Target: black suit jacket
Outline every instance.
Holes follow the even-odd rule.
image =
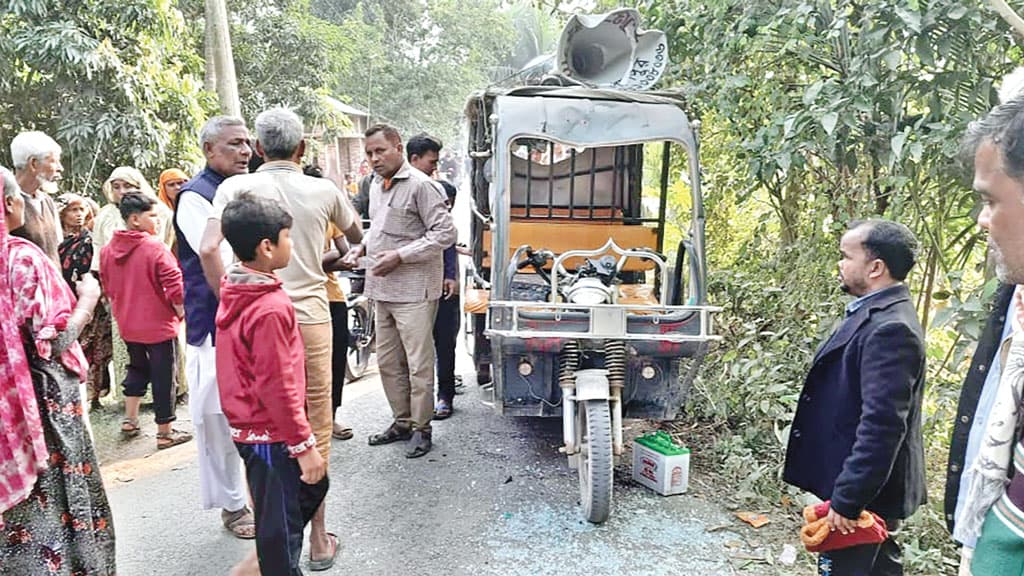
[[[956,419],[951,440],[949,457],[946,470],[947,475],[944,502],[944,512],[948,529],[952,532],[955,520],[954,516],[961,483],[961,476],[966,463],[966,452],[969,434],[974,421],[975,414],[982,390],[990,369],[992,360],[998,349],[1006,320],[1006,313],[1015,288],[1015,285],[1001,285],[995,294],[993,311],[988,320],[973,356],[970,367],[963,385],[958,406]]]
[[[844,321],[817,354],[806,379],[790,434],[783,479],[824,499],[831,499],[833,508],[844,517],[855,519],[863,509],[869,509],[887,519],[905,519],[926,501],[921,413],[925,373],[924,336],[906,286],[900,284],[882,290]]]

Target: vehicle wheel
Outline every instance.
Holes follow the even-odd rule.
[[[578,460],[578,468],[581,504],[585,518],[591,523],[604,523],[610,514],[613,482],[613,464],[611,422],[609,405],[607,400],[588,400],[577,406],[577,436],[580,437]]]
[[[360,379],[366,372],[369,362],[370,352],[368,348],[358,349],[349,348],[348,353],[348,357],[346,363],[346,382],[351,382]]]
[[[357,307],[352,309],[349,315],[349,324],[350,344],[347,352],[346,371],[346,381],[355,381],[362,377],[367,369],[372,351],[372,342],[373,338],[372,329],[369,325],[369,318],[364,308]]]

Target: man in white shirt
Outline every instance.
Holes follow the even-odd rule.
[[[266,162],[254,173],[232,178],[220,186],[214,199],[201,246],[202,263],[210,288],[217,291],[224,272],[223,261],[219,256],[223,238],[220,218],[225,206],[231,201],[245,194],[280,202],[295,219],[290,234],[292,245],[291,259],[286,267],[276,272],[293,304],[303,341],[305,356],[307,414],[322,457],[328,460],[333,422],[331,389],[332,327],[326,287],[327,278],[322,259],[328,223],[334,223],[351,243],[362,241],[362,224],[347,195],[327,179],[308,176],[302,173],[300,163],[305,151],[304,131],[301,120],[295,113],[282,107],[262,112],[256,119],[257,151]],[[331,568],[337,551],[337,537],[326,532],[324,508],[323,503],[310,523],[310,571],[320,571]]]
[[[255,537],[254,518],[247,505],[247,492],[242,462],[230,434],[229,426],[221,408],[216,376],[215,331],[215,318],[218,300],[206,282],[199,256],[199,251],[205,226],[213,207],[213,199],[220,184],[228,177],[247,173],[251,151],[248,131],[242,118],[219,116],[210,119],[201,131],[200,143],[207,160],[207,166],[179,190],[174,221],[178,244],[178,254],[185,284],[186,348],[186,375],[190,388],[190,411],[194,425],[200,473],[201,502],[204,509],[221,508],[223,524],[238,537],[247,539]],[[219,254],[223,262],[230,263],[233,257],[230,247],[224,242]]]

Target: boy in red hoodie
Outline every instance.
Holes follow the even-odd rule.
[[[126,415],[121,432],[127,437],[135,437],[140,431],[138,420],[139,408],[149,381],[152,385],[155,420],[158,426],[157,449],[165,449],[191,440],[192,435],[171,428],[175,418],[175,387],[173,381],[179,323],[183,313],[183,283],[181,271],[171,252],[155,236],[159,221],[156,209],[156,199],[132,191],[122,197],[119,208],[127,229],[116,231],[108,244],[100,252],[100,277],[129,355],[126,378],[123,382]]]
[[[239,453],[245,465],[248,485],[253,499],[256,525],[256,553],[236,567],[235,574],[251,574],[300,576],[299,561],[303,539],[303,531],[327,494],[326,463],[315,448],[316,441],[305,412],[305,383],[304,350],[293,305],[273,271],[287,266],[291,255],[291,215],[277,202],[244,195],[226,205],[221,220],[223,234],[241,263],[229,268],[221,282],[220,301],[216,318],[216,351],[218,382],[221,404]]]

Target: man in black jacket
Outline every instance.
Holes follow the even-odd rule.
[[[961,484],[962,476],[976,454],[986,427],[988,413],[994,401],[1000,373],[1000,344],[1009,332],[1008,313],[1011,305],[1015,286],[1003,284],[998,288],[994,297],[992,313],[987,321],[975,351],[961,391],[950,446],[944,501],[944,512],[948,530],[953,533],[956,512],[963,488]],[[960,542],[973,548],[975,542]]]
[[[857,297],[846,309],[846,319],[819,350],[807,376],[789,438],[783,480],[832,503],[827,519],[832,529],[844,534],[851,532],[860,513],[867,509],[882,516],[890,530],[890,538],[880,545],[862,545],[820,554],[818,566],[820,576],[878,576],[903,575],[899,547],[894,538],[902,521],[926,501],[921,413],[925,373],[924,336],[904,280],[915,262],[916,241],[907,227],[881,219],[853,223],[840,242],[839,275],[843,291]]]
[[[1014,324],[1011,319],[1015,309],[1014,295],[1024,281],[1024,152],[1024,95],[1019,94],[996,107],[980,121],[972,122],[965,135],[963,151],[974,163],[974,186],[984,205],[978,216],[978,225],[988,233],[990,253],[995,263],[996,274],[1002,284],[996,294],[993,309],[975,353],[961,393],[950,449],[945,496],[945,518],[955,540],[964,545],[964,558],[970,558],[977,539],[972,531],[955,523],[970,487],[963,474],[970,469],[979,451],[1000,384],[1002,369],[1001,349],[1013,335]]]

